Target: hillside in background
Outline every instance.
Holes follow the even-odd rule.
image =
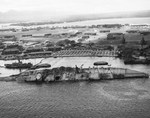
[[[52,22],[50,21],[59,22],[68,22],[79,21],[90,20],[105,19],[118,18],[122,18],[145,17],[150,17],[150,10],[145,11],[129,12],[121,12],[109,13],[93,14],[89,14],[75,15],[63,13],[49,12],[42,12],[34,11],[30,12],[24,11],[25,12],[11,11],[3,13],[0,12],[0,23],[7,23],[14,22],[12,23],[21,22]]]
[[[140,18],[145,17],[150,17],[150,10],[148,10],[146,11],[131,12],[122,12],[108,13],[95,14],[85,15],[77,15],[71,16],[67,19],[65,20],[70,21],[76,21],[91,20],[105,19],[120,18],[138,18],[142,17]]]

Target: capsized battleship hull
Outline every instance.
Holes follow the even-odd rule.
[[[39,81],[43,82],[47,82],[64,81],[77,81],[100,80],[107,80],[118,79],[135,78],[149,78],[149,75],[145,73],[128,69],[118,68],[85,68],[76,72],[76,70],[75,68],[67,67],[62,67],[58,68],[49,69],[39,70],[29,70],[20,74],[17,78],[19,80],[21,80],[29,82]]]

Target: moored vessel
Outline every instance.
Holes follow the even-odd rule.
[[[8,68],[12,69],[10,68],[15,69],[25,69],[33,67],[32,66],[32,64],[30,63],[21,63],[23,62],[15,63],[17,62],[10,64],[5,64],[6,69],[7,68]]]
[[[14,69],[28,69],[32,67],[33,66],[32,63],[24,63],[21,61],[20,60],[18,56],[18,62],[15,62],[11,64],[5,64],[6,69],[7,68]]]

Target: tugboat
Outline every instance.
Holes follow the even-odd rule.
[[[32,67],[33,66],[32,63],[22,63],[22,60],[21,62],[19,58],[18,57],[18,62],[17,62],[10,64],[5,64],[6,69],[7,68],[14,69],[27,69]]]

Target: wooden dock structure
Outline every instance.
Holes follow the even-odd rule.
[[[68,50],[62,50],[52,54],[52,56],[57,57],[86,57],[91,56],[106,57],[117,57],[118,56],[118,52],[113,50],[112,51],[106,50],[98,50],[84,49],[76,50],[78,49],[73,50],[75,49],[72,49]]]

